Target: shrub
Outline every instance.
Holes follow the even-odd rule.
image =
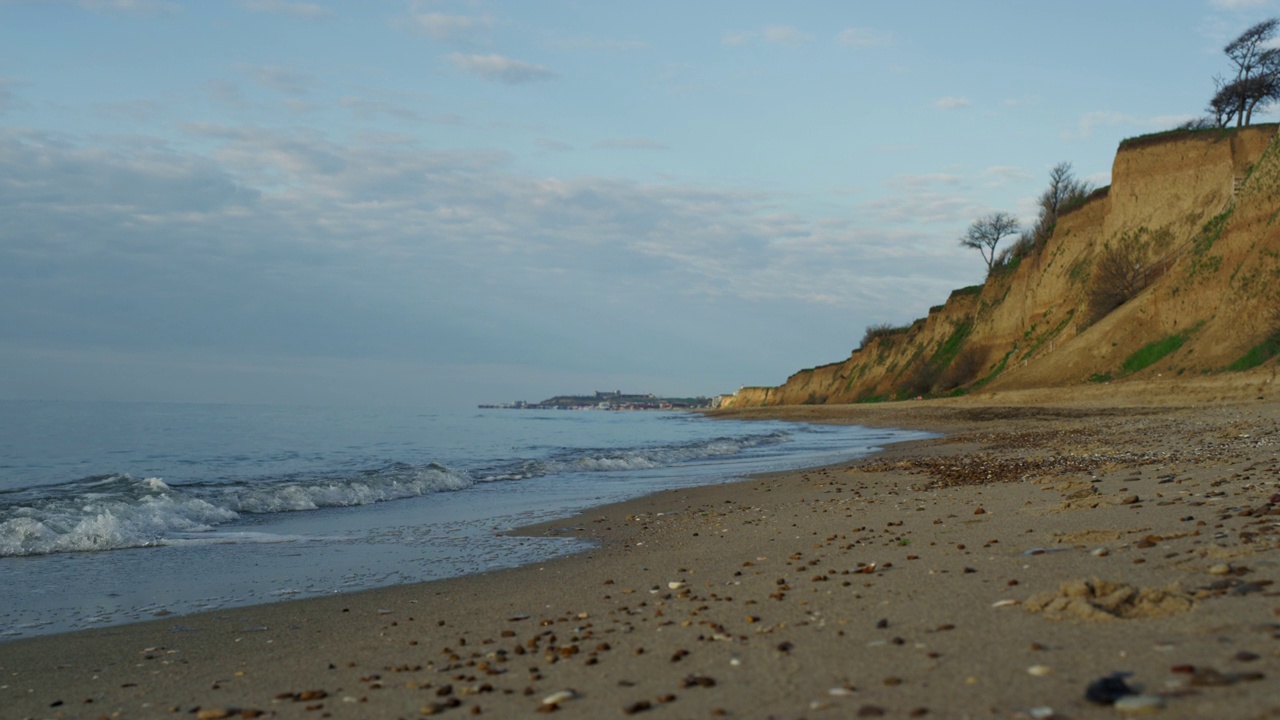
[[[1088,324],[1094,323],[1134,297],[1144,289],[1151,279],[1151,269],[1147,264],[1148,244],[1143,231],[1134,233],[1125,233],[1116,242],[1105,244],[1095,264],[1093,283],[1090,290]]]
[[[969,347],[961,351],[943,374],[938,387],[943,391],[949,391],[972,382],[977,379],[984,368],[983,364],[987,353],[985,348]]]
[[[877,340],[889,340],[908,331],[911,326],[894,326],[888,323],[879,323],[867,327],[863,337],[859,346],[860,349],[868,346],[873,342]]]

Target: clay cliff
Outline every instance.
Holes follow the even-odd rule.
[[[1113,163],[1112,183],[1058,218],[1051,238],[993,271],[983,285],[960,289],[911,325],[872,333],[843,361],[797,372],[778,387],[747,387],[723,401],[725,406],[851,403],[1124,380],[1269,368],[1275,372],[1280,336],[1280,125],[1258,125],[1235,130],[1175,131],[1122,142]]]

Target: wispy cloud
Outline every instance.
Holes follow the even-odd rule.
[[[494,21],[491,15],[453,15],[442,13],[421,13],[412,16],[412,21],[416,29],[435,39],[445,41],[455,41],[473,39],[478,35],[493,29]]]
[[[555,152],[567,152],[573,150],[573,146],[563,142],[547,138],[539,138],[535,140],[537,147],[543,150]]]
[[[765,29],[763,33],[764,40],[772,44],[777,44],[795,46],[809,42],[813,39],[811,35],[791,26],[770,26]]]
[[[1199,116],[1182,114],[1176,115],[1162,115],[1145,117],[1111,111],[1090,111],[1080,116],[1075,127],[1062,132],[1065,140],[1081,140],[1091,138],[1095,129],[1109,127],[1128,127],[1146,131],[1171,129]]]
[[[558,75],[545,66],[516,60],[497,54],[483,55],[454,53],[448,57],[454,65],[465,72],[486,79],[509,85],[516,85],[552,79]]]
[[[666,144],[647,138],[629,138],[625,139],[615,139],[599,141],[593,144],[592,147],[598,149],[619,149],[642,150],[664,150],[671,149]]]
[[[935,107],[946,110],[960,109],[972,106],[972,100],[966,97],[948,96],[939,99],[934,103]]]
[[[554,43],[555,48],[568,51],[581,50],[596,52],[632,52],[646,50],[652,47],[649,43],[637,40],[624,40],[590,37],[562,38]]]
[[[271,90],[286,95],[297,96],[306,95],[314,79],[311,75],[289,68],[277,66],[246,66],[245,69],[259,85]]]
[[[380,117],[389,117],[397,120],[410,121],[420,121],[423,117],[416,111],[403,105],[395,103],[349,96],[341,98],[337,101],[339,105],[350,110],[355,117],[362,120],[370,120]]]
[[[1210,0],[1210,5],[1219,9],[1236,10],[1241,10],[1265,7],[1271,5],[1271,0]]]
[[[789,46],[793,47],[805,44],[813,40],[813,36],[792,26],[774,25],[759,31],[727,31],[722,36],[721,43],[728,47],[744,47],[760,41],[770,44]]]
[[[893,37],[890,33],[868,28],[849,27],[838,34],[838,42],[842,45],[855,48],[866,48],[892,45]]]
[[[19,102],[12,88],[19,84],[16,79],[0,76],[0,116],[3,116],[18,106]]]
[[[283,0],[240,0],[238,5],[251,12],[282,15],[305,19],[317,19],[327,17],[333,14],[330,10],[314,3]]]
[[[0,5],[49,4],[70,5],[93,11],[104,12],[143,13],[176,12],[181,10],[181,5],[171,0],[0,0]]]

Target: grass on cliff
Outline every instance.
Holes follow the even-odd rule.
[[[1258,367],[1280,353],[1280,328],[1270,334],[1264,341],[1253,347],[1241,357],[1227,367],[1227,371],[1241,371]]]
[[[1124,360],[1122,370],[1126,375],[1138,372],[1152,365],[1182,347],[1188,338],[1188,333],[1178,333],[1147,344]]]

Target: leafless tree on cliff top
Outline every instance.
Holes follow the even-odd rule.
[[[975,249],[980,251],[990,274],[995,257],[995,248],[1003,238],[1012,235],[1018,231],[1020,225],[1015,217],[1003,212],[996,212],[978,219],[973,222],[964,236],[960,238],[960,243],[963,247]]]
[[[1224,51],[1236,71],[1233,78],[1214,78],[1218,89],[1207,107],[1220,127],[1225,127],[1234,118],[1237,127],[1250,124],[1254,110],[1280,100],[1280,48],[1271,45],[1280,27],[1280,19],[1273,18],[1253,25],[1225,47]]]

